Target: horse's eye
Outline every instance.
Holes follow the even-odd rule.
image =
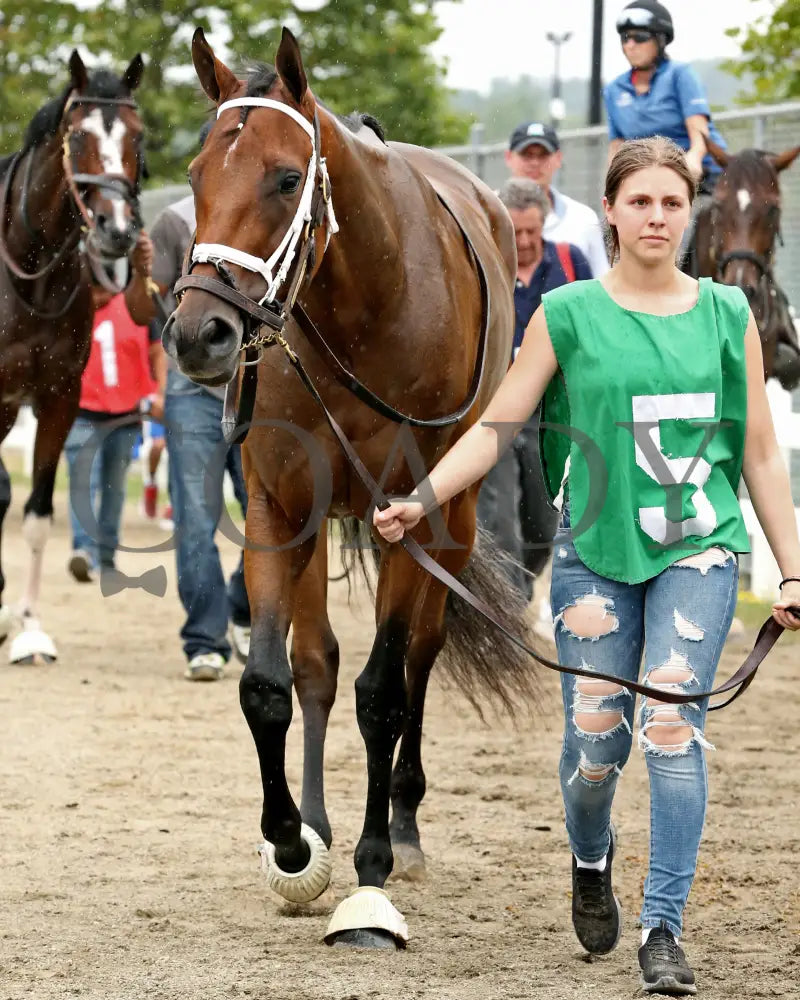
[[[292,194],[297,191],[300,181],[300,173],[291,173],[284,176],[281,180],[279,186],[279,190],[281,194]]]

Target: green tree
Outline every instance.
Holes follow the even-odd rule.
[[[725,33],[741,42],[741,58],[727,61],[724,68],[740,77],[747,74],[752,76],[752,91],[737,96],[738,103],[749,104],[787,100],[800,97],[800,0],[774,0],[774,9],[771,14],[762,16],[744,30],[736,28],[729,30]]]
[[[195,148],[197,134],[210,106],[199,88],[191,65],[190,40],[195,27],[202,26],[213,45],[220,37],[228,42],[216,45],[219,56],[242,74],[254,62],[272,62],[283,23],[297,34],[314,94],[336,112],[369,111],[382,121],[390,137],[428,145],[464,141],[471,117],[453,109],[442,72],[428,49],[441,33],[430,4],[407,0],[330,0],[317,11],[304,11],[288,0],[217,0],[213,5],[195,0],[99,0],[93,10],[80,10],[66,0],[4,0],[0,9],[0,92],[6,97],[0,110],[0,153],[18,148],[30,115],[67,80],[66,61],[74,45],[97,60],[123,68],[137,51],[141,51],[148,65],[137,96],[144,118],[150,173],[153,181],[181,179],[187,155]]]

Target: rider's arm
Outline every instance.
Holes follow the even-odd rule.
[[[155,314],[155,307],[150,290],[149,283],[153,257],[153,247],[149,238],[143,230],[139,235],[136,245],[131,255],[132,277],[125,290],[125,300],[128,311],[133,321],[139,325],[148,325]]]
[[[533,412],[558,366],[547,326],[544,309],[541,305],[530,321],[517,357],[481,417],[443,457],[416,490],[419,500],[393,503],[386,511],[375,511],[374,522],[386,540],[396,541],[419,521],[424,514],[443,504],[486,474]]]
[[[685,123],[690,142],[690,146],[686,154],[686,158],[692,172],[698,180],[703,175],[703,161],[707,151],[705,140],[709,133],[708,120],[704,114],[694,114],[685,119]]]
[[[758,330],[751,312],[745,336],[747,379],[747,410],[743,470],[743,475],[753,507],[783,577],[800,577],[800,544],[788,473],[777,442],[764,382],[763,360]],[[800,583],[792,582],[785,585],[781,593],[781,603],[800,605]],[[781,620],[787,612],[778,611],[775,616],[782,625],[795,628],[797,623],[788,618]]]

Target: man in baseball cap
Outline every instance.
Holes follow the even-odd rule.
[[[553,127],[537,120],[519,124],[511,135],[505,158],[512,176],[531,179],[544,190],[553,208],[544,223],[543,238],[554,243],[569,243],[578,247],[587,259],[594,277],[599,277],[608,270],[607,252],[598,216],[591,208],[559,192],[552,184],[553,178],[562,164],[562,154],[558,135]]]

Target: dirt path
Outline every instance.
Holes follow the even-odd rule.
[[[516,731],[505,720],[487,729],[459,699],[433,685],[429,699],[425,748],[429,792],[420,813],[429,874],[424,885],[392,884],[393,899],[408,920],[413,939],[406,953],[354,953],[320,943],[332,907],[355,886],[352,856],[362,817],[365,769],[363,747],[354,719],[353,679],[365,660],[373,633],[370,610],[349,611],[343,585],[333,586],[332,619],[343,649],[340,695],[332,716],[327,769],[329,811],[335,834],[333,888],[302,913],[269,896],[257,868],[260,792],[255,753],[239,707],[236,677],[203,687],[183,682],[172,555],[120,558],[123,570],[137,573],[163,562],[170,574],[170,590],[161,601],[137,590],[104,600],[95,587],[72,584],[64,569],[68,552],[62,496],[47,560],[44,619],[61,649],[57,667],[23,669],[0,665],[0,843],[0,1000],[254,997],[263,1000],[361,1000],[401,997],[447,1000],[618,998],[637,996],[635,923],[647,856],[647,792],[642,754],[634,752],[618,794],[618,889],[625,911],[625,933],[616,954],[590,964],[583,960],[571,930],[569,866],[556,773],[561,729],[555,684],[547,680],[548,699],[538,719]],[[701,865],[687,916],[686,946],[706,998],[797,996],[800,967],[798,860],[800,856],[800,794],[797,643],[785,640],[745,699],[710,723],[707,733],[719,750],[710,760],[712,799]],[[25,558],[18,503],[9,515],[3,563],[11,601],[18,599]],[[126,539],[140,546],[164,538],[130,514]],[[292,729],[289,759],[292,788],[300,788],[300,729]],[[726,675],[743,657],[739,647],[725,654]],[[232,567],[236,553],[225,544],[225,562]]]

